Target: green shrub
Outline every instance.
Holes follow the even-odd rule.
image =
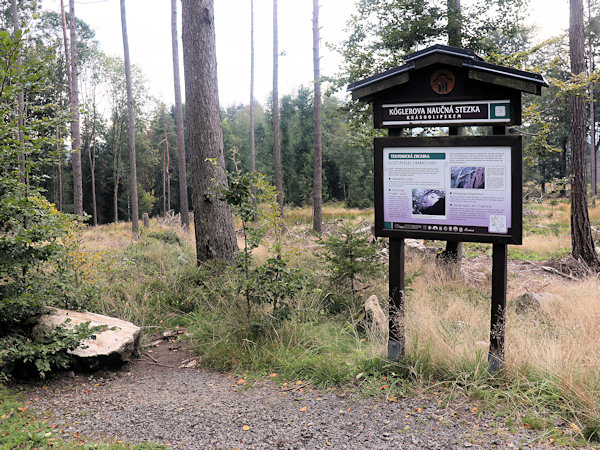
[[[0,373],[6,377],[21,367],[33,365],[41,377],[54,366],[64,366],[66,362],[66,349],[77,346],[81,337],[89,335],[88,330],[83,328],[71,332],[58,328],[48,335],[35,337],[31,332],[44,304],[60,304],[66,307],[79,291],[78,276],[72,260],[78,243],[76,236],[78,224],[75,217],[60,213],[43,195],[41,184],[46,176],[45,169],[63,155],[58,153],[57,129],[64,126],[65,116],[58,115],[59,105],[29,102],[27,118],[24,122],[13,112],[18,96],[27,88],[27,98],[44,98],[44,90],[50,89],[48,82],[49,62],[41,58],[24,58],[25,63],[16,69],[17,60],[23,51],[22,31],[18,31],[13,37],[3,30],[0,42],[0,84],[5,87],[0,92],[0,115],[4,118],[0,128]]]
[[[167,231],[150,232],[145,235],[149,238],[159,240],[168,244],[175,244],[180,245],[182,244],[181,240],[177,234],[177,233],[171,230],[165,230]]]
[[[236,257],[236,264],[239,271],[239,292],[246,300],[246,315],[248,327],[252,328],[252,313],[255,306],[267,304],[272,308],[272,318],[276,320],[289,319],[292,309],[290,302],[295,294],[308,281],[300,269],[287,267],[289,261],[283,253],[282,236],[285,227],[277,200],[277,190],[267,182],[264,175],[257,172],[243,173],[239,168],[236,158],[237,150],[232,148],[234,170],[228,173],[228,186],[218,188],[217,196],[231,206],[233,211],[241,220],[244,243],[244,248]],[[274,240],[269,249],[270,256],[263,265],[255,267],[251,252],[261,245],[265,236],[269,232]],[[211,160],[212,164],[217,165],[216,160]]]
[[[76,349],[80,344],[81,340],[88,338],[95,339],[95,333],[102,331],[102,327],[89,327],[89,321],[71,328],[64,326],[55,326],[48,330],[36,332],[28,336],[14,333],[0,337],[0,376],[5,379],[10,378],[15,375],[37,375],[42,378],[54,368],[66,369],[70,364],[71,358],[67,351]],[[68,318],[66,323],[71,322]]]
[[[359,283],[366,283],[383,273],[383,264],[379,261],[380,257],[378,247],[367,242],[369,235],[343,221],[336,233],[322,238],[318,241],[325,251],[320,255],[328,266],[328,277],[335,287],[343,291],[331,296],[332,304],[335,308],[341,308],[339,303],[346,299],[353,300],[350,306],[355,307],[359,290]]]

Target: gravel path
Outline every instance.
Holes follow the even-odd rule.
[[[177,449],[223,448],[399,448],[526,447],[539,448],[550,441],[544,436],[525,429],[512,433],[490,415],[477,412],[471,403],[459,403],[444,407],[434,393],[426,397],[397,398],[392,401],[361,396],[357,390],[317,390],[303,384],[283,386],[269,379],[252,383],[239,380],[230,375],[217,374],[194,368],[174,368],[190,357],[184,350],[169,352],[167,343],[163,343],[163,358],[159,348],[151,353],[160,366],[146,356],[120,371],[84,376],[60,376],[42,385],[25,386],[26,398],[34,409],[50,416],[49,421],[57,426],[64,438],[115,440],[133,443],[148,442],[168,444]]]

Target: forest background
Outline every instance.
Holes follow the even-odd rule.
[[[129,159],[127,149],[127,119],[123,59],[105,54],[89,26],[78,19],[78,48],[82,113],[82,149],[84,208],[95,224],[130,219]],[[140,212],[156,216],[170,209],[179,210],[177,147],[173,107],[150,97],[148,79],[134,64],[133,75]],[[365,116],[355,117],[356,107],[335,95],[325,95],[323,109],[323,201],[344,201],[350,207],[368,207],[372,205],[372,154],[369,133],[356,132],[361,128],[370,126]],[[464,46],[474,49],[490,61],[543,72],[546,77],[566,82],[570,77],[567,37],[561,34],[541,46],[534,46],[534,29],[525,25],[527,6],[522,2],[507,2],[502,17],[496,11],[494,18],[469,27],[473,36],[465,36]],[[556,97],[559,86],[546,90],[541,102],[526,95],[525,104],[530,106],[522,131],[526,137],[526,180],[545,190],[546,183],[566,179],[569,174],[569,120],[568,97]],[[403,55],[432,43],[446,41],[442,24],[422,25],[400,31],[404,36],[397,42],[388,42],[384,35],[389,24],[380,23],[374,30],[387,48],[368,61],[360,56],[372,50],[360,30],[369,20],[377,22],[381,18],[366,16],[366,5],[360,5],[348,23],[348,38],[337,47],[343,62],[340,70],[324,78],[329,81],[327,94],[343,92],[346,83],[399,64]],[[311,202],[313,141],[312,134],[313,91],[308,83],[281,97],[281,144],[285,203],[291,206],[301,206]],[[68,104],[60,14],[54,11],[41,11],[35,20],[30,19],[31,27],[29,38],[31,51],[54,56],[48,62],[52,75],[52,97],[46,100]],[[249,169],[249,107],[246,102],[221,107],[225,152],[236,147],[243,169]],[[263,105],[256,101],[256,140],[257,170],[274,182],[272,158],[273,139],[271,99]],[[67,157],[45,168],[48,177],[44,183],[48,199],[62,211],[73,212],[71,166]],[[588,63],[593,64],[597,44],[597,6],[589,4],[587,32]],[[91,165],[95,167],[97,212],[92,208]],[[488,43],[471,38],[488,26],[497,29],[487,34]],[[426,22],[434,10],[423,9],[418,19]],[[390,8],[389,2],[365,2],[374,4],[370,8]],[[4,14],[3,29],[10,26],[10,15]],[[486,7],[484,2],[471,8],[470,13]]]

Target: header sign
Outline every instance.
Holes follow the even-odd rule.
[[[461,124],[501,124],[510,122],[510,100],[497,100],[495,101],[442,102],[387,104],[381,105],[382,126],[439,126]]]
[[[522,239],[521,184],[521,136],[490,136],[484,137],[403,138],[383,138],[375,140],[376,222],[375,232],[378,236],[521,244]]]

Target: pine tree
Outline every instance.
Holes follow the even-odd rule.
[[[71,74],[70,80],[71,104],[71,132],[72,152],[73,181],[74,213],[77,215],[83,215],[83,194],[82,177],[81,154],[80,115],[79,114],[79,100],[77,46],[76,24],[75,19],[74,0],[70,0],[70,34],[71,66],[70,70]]]
[[[278,29],[277,6],[277,0],[273,0],[273,117],[274,161],[276,188],[278,191],[278,196],[277,200],[280,208],[281,215],[283,218],[283,184],[281,158],[280,127],[279,106],[278,81],[278,58],[279,54],[278,47]]]
[[[125,0],[120,0],[121,10],[121,20],[123,41],[127,97],[128,123],[129,148],[130,162],[131,207],[132,235],[133,239],[137,239],[139,235],[138,212],[137,172],[136,165],[135,132],[135,127],[134,110],[132,88],[130,59],[126,19]]]
[[[251,52],[250,83],[250,161],[250,169],[253,174],[256,170],[255,131],[254,91],[255,77],[254,69],[255,67],[254,32],[254,0],[251,0],[251,34],[250,38]],[[256,207],[256,193],[253,187],[253,203]]]
[[[313,0],[313,55],[314,77],[314,118],[313,122],[314,132],[314,164],[313,187],[313,227],[314,231],[320,234],[322,230],[322,128],[321,109],[322,111],[321,97],[320,62],[319,51],[320,40],[319,33],[319,7],[318,0]]]
[[[586,185],[586,110],[585,99],[581,96],[574,95],[571,99],[571,150],[572,154],[571,187],[571,225],[572,253],[575,258],[580,258],[589,265],[597,267],[600,263],[595,249],[588,212]],[[571,72],[575,76],[585,71],[584,29],[583,8],[583,0],[570,0],[570,17],[569,42],[571,65]]]
[[[179,61],[178,39],[177,26],[177,10],[176,8],[177,0],[171,0],[172,10],[172,44],[175,100],[175,114],[177,133],[177,146],[178,164],[181,225],[185,230],[189,230],[189,213],[187,181],[186,158],[183,119],[183,114],[181,96]]]
[[[225,166],[222,131],[219,107],[216,59],[214,11],[213,0],[183,0],[182,15],[183,19],[184,65],[185,78],[187,147],[190,155],[191,175],[197,258],[199,263],[212,259],[232,260],[237,247],[231,209],[228,205],[211,194],[214,190],[214,183],[222,186],[227,184],[226,174],[221,168]],[[214,159],[220,167],[216,167],[206,159]]]

